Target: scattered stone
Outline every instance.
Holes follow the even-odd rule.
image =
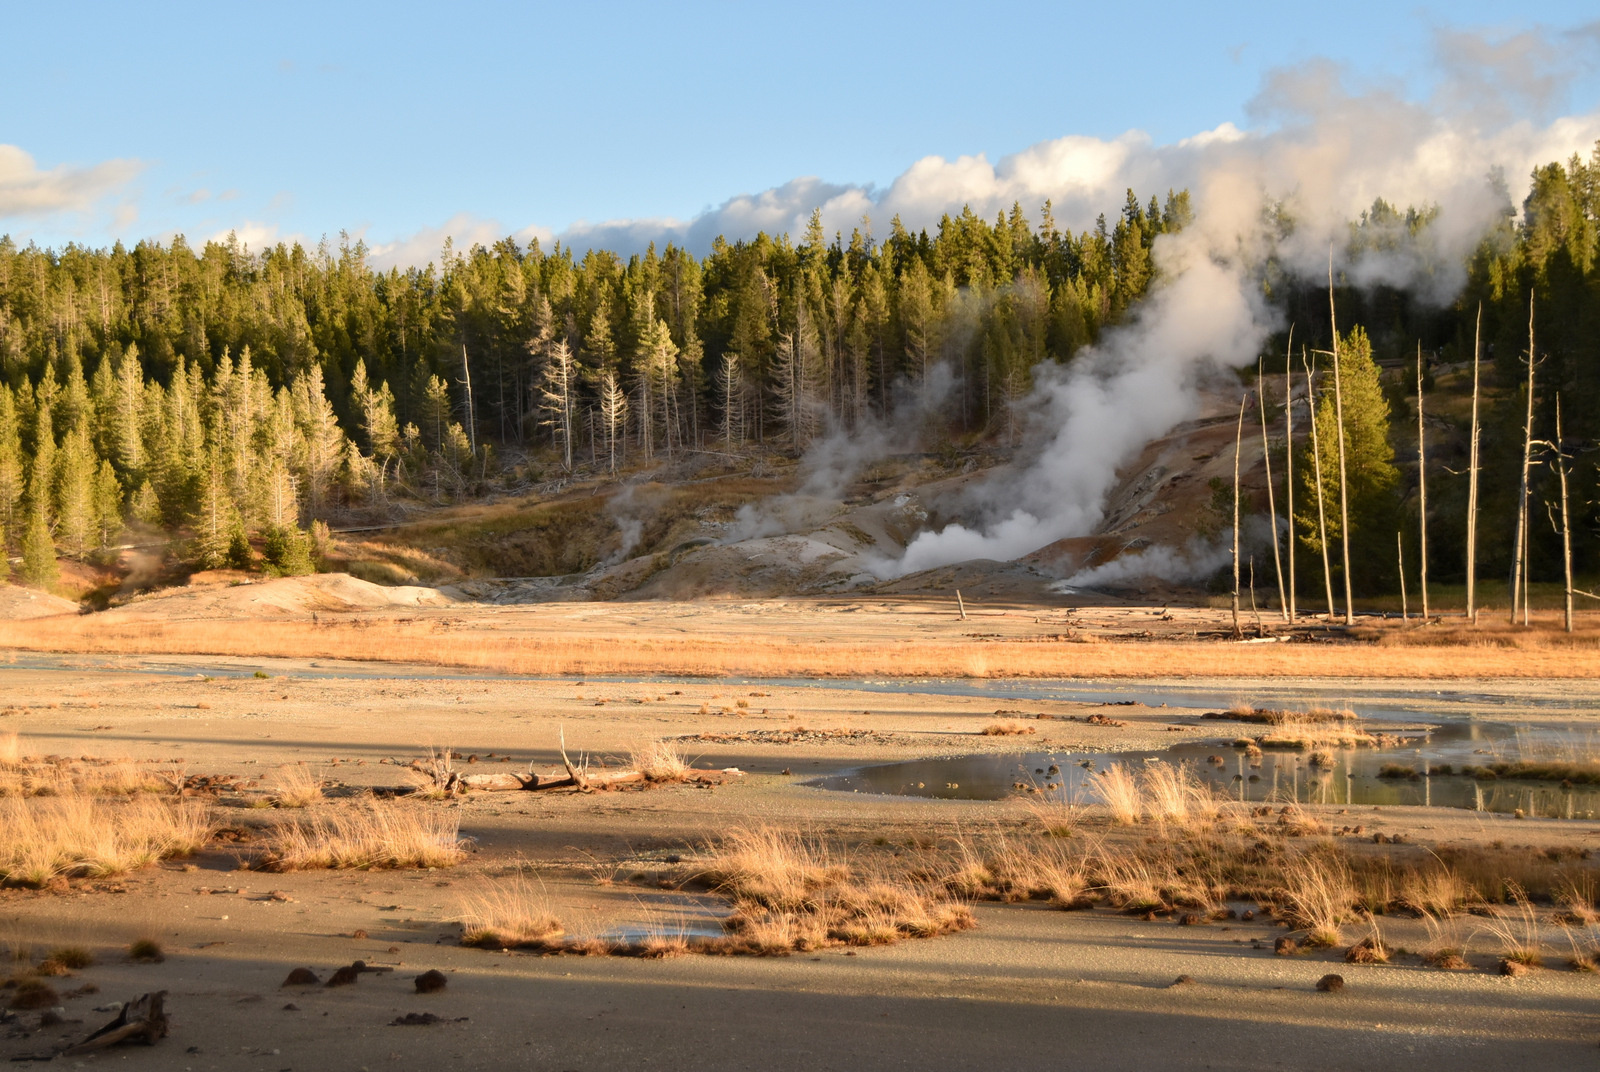
[[[364,929],[357,929],[352,932],[351,939],[362,940],[369,938],[368,932]]]
[[[1195,926],[1202,925],[1205,921],[1203,917],[1196,913],[1185,913],[1179,917],[1177,922],[1181,926]]]
[[[1186,974],[1182,974],[1175,979],[1170,985],[1172,987],[1186,986],[1195,984],[1196,980],[1193,977]]]
[[[320,982],[319,978],[310,968],[299,967],[292,970],[281,985],[283,987],[316,985]]]
[[[414,981],[416,992],[421,993],[430,993],[442,990],[447,986],[447,978],[443,973],[437,970],[430,970],[415,977]]]
[[[282,1007],[283,1011],[300,1011],[298,1006],[292,1002],[286,1004]]]
[[[1500,963],[1499,969],[1501,975],[1509,977],[1519,977],[1528,973],[1530,969],[1527,965],[1521,962],[1509,959],[1503,959]]]
[[[1326,974],[1316,984],[1316,990],[1329,993],[1339,992],[1344,988],[1345,984],[1343,977],[1337,974]]]

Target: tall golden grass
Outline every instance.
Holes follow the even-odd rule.
[[[542,886],[536,886],[520,873],[504,880],[484,880],[464,897],[459,920],[462,926],[461,944],[489,948],[551,948],[563,933],[562,923],[551,910],[548,898]]]
[[[690,771],[690,767],[681,750],[672,741],[654,740],[639,743],[630,751],[629,764],[632,768],[639,771],[648,782],[661,783],[684,781]]]
[[[0,800],[0,882],[41,887],[60,875],[106,876],[136,870],[165,858],[193,853],[207,841],[211,828],[205,809],[196,802],[163,800],[143,795],[124,802],[98,799],[82,794],[28,798],[10,795]]]
[[[305,808],[321,801],[324,797],[320,781],[315,778],[307,767],[299,764],[287,764],[279,767],[268,787],[270,800],[280,808]]]
[[[456,814],[413,804],[368,801],[355,805],[319,811],[276,827],[268,839],[261,863],[267,870],[286,871],[316,869],[368,869],[446,867],[459,863],[463,853]]]
[[[1113,822],[1126,825],[1148,818],[1183,826],[1193,823],[1213,821],[1219,813],[1220,804],[1214,791],[1184,764],[1150,763],[1140,771],[1119,762],[1093,774],[1092,787],[1106,807]]]
[[[1474,644],[1471,632],[1452,645],[1411,646],[1400,643],[1232,645],[1228,643],[1160,641],[1097,644],[1041,643],[1036,640],[790,640],[756,636],[540,635],[455,629],[445,632],[426,618],[404,621],[364,619],[323,623],[258,621],[129,621],[80,616],[0,623],[0,649],[123,654],[201,654],[262,657],[329,658],[446,666],[535,675],[655,673],[714,675],[858,677],[862,675],[1024,677],[1274,676],[1445,679],[1500,677],[1531,679],[1600,677],[1600,637],[1586,635],[1570,643],[1544,632],[1512,635],[1516,645]]]

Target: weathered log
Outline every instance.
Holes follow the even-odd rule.
[[[100,1050],[135,1038],[150,1046],[168,1034],[168,1020],[164,1011],[164,1001],[167,991],[163,990],[145,994],[125,1005],[114,1020],[90,1035],[82,1042],[62,1052],[64,1056],[73,1056]]]

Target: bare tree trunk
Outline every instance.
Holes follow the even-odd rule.
[[[1474,626],[1478,619],[1475,599],[1480,433],[1479,418],[1481,335],[1481,302],[1477,312],[1474,343],[1471,436],[1469,451],[1469,483],[1466,556],[1466,616]]]
[[[462,352],[464,384],[466,391],[466,408],[469,442],[473,455],[476,456],[477,452],[474,403],[467,350],[463,342]]]
[[[1516,536],[1512,575],[1512,602],[1510,624],[1516,625],[1520,599],[1524,626],[1529,622],[1527,602],[1527,563],[1528,507],[1534,406],[1535,362],[1534,309],[1532,293],[1530,294],[1529,337],[1525,435],[1519,491]]]
[[[1285,377],[1286,463],[1286,515],[1289,524],[1287,606],[1287,620],[1292,625],[1297,612],[1296,601],[1296,590],[1293,495],[1292,369],[1292,343],[1293,325],[1291,324],[1286,352]]]
[[[1311,369],[1303,353],[1303,362],[1306,372],[1308,407],[1312,408],[1312,415],[1310,436],[1313,448],[1314,475],[1316,491],[1319,537],[1326,593],[1328,621],[1331,623],[1335,615],[1335,608],[1328,548],[1328,542],[1323,489],[1323,475],[1320,458],[1320,439],[1315,422],[1314,407],[1310,407],[1314,392]]]
[[[1268,497],[1275,571],[1279,595],[1280,611],[1285,621],[1289,621],[1289,615],[1279,543],[1275,498],[1270,461],[1270,450],[1265,409],[1264,382],[1264,361],[1258,361],[1258,403],[1262,432],[1263,453]]]
[[[1350,538],[1345,434],[1342,411],[1342,391],[1338,336],[1334,314],[1332,251],[1330,246],[1329,274],[1330,325],[1332,340],[1339,476],[1339,487],[1342,565],[1345,601],[1345,623],[1353,626],[1353,601],[1350,556]]]
[[[1399,576],[1400,591],[1402,602],[1402,620],[1405,621],[1409,619],[1403,555],[1403,534],[1397,530],[1397,560]]]
[[[1423,410],[1423,380],[1422,357],[1419,339],[1417,350],[1417,397],[1418,443],[1419,507],[1420,535],[1420,575],[1422,616],[1425,623],[1430,615],[1428,587],[1427,493],[1426,488],[1425,441]]]
[[[1556,397],[1556,426],[1555,453],[1561,498],[1561,526],[1563,546],[1564,580],[1564,629],[1569,634],[1574,631],[1573,606],[1574,593],[1569,506],[1568,477],[1566,457],[1563,451],[1563,434],[1559,393]]]
[[[1242,446],[1242,428],[1245,409],[1248,398],[1247,394],[1242,400],[1237,423],[1233,489],[1232,548],[1232,624],[1235,640],[1243,636],[1239,621],[1240,605],[1240,562],[1239,549],[1240,483],[1240,457]]]

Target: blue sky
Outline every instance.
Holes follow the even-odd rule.
[[[194,242],[235,227],[255,241],[353,232],[376,246],[433,248],[446,231],[466,240],[496,233],[563,234],[582,221],[688,219],[735,196],[773,189],[800,177],[883,189],[921,158],[984,155],[990,163],[1065,134],[1112,140],[1138,129],[1157,147],[1230,123],[1247,130],[1272,122],[1250,109],[1269,71],[1330,58],[1353,83],[1419,101],[1437,93],[1441,32],[1471,28],[1498,42],[1532,29],[1559,43],[1596,15],[1580,3],[1461,4],[1423,8],[1357,1],[1335,5],[1238,4],[1218,15],[1191,4],[744,4],[740,3],[614,4],[29,4],[0,2],[6,56],[0,122],[1,232],[51,245],[187,234]],[[1593,50],[1579,49],[1566,81],[1524,108],[1539,118],[1600,108]]]

